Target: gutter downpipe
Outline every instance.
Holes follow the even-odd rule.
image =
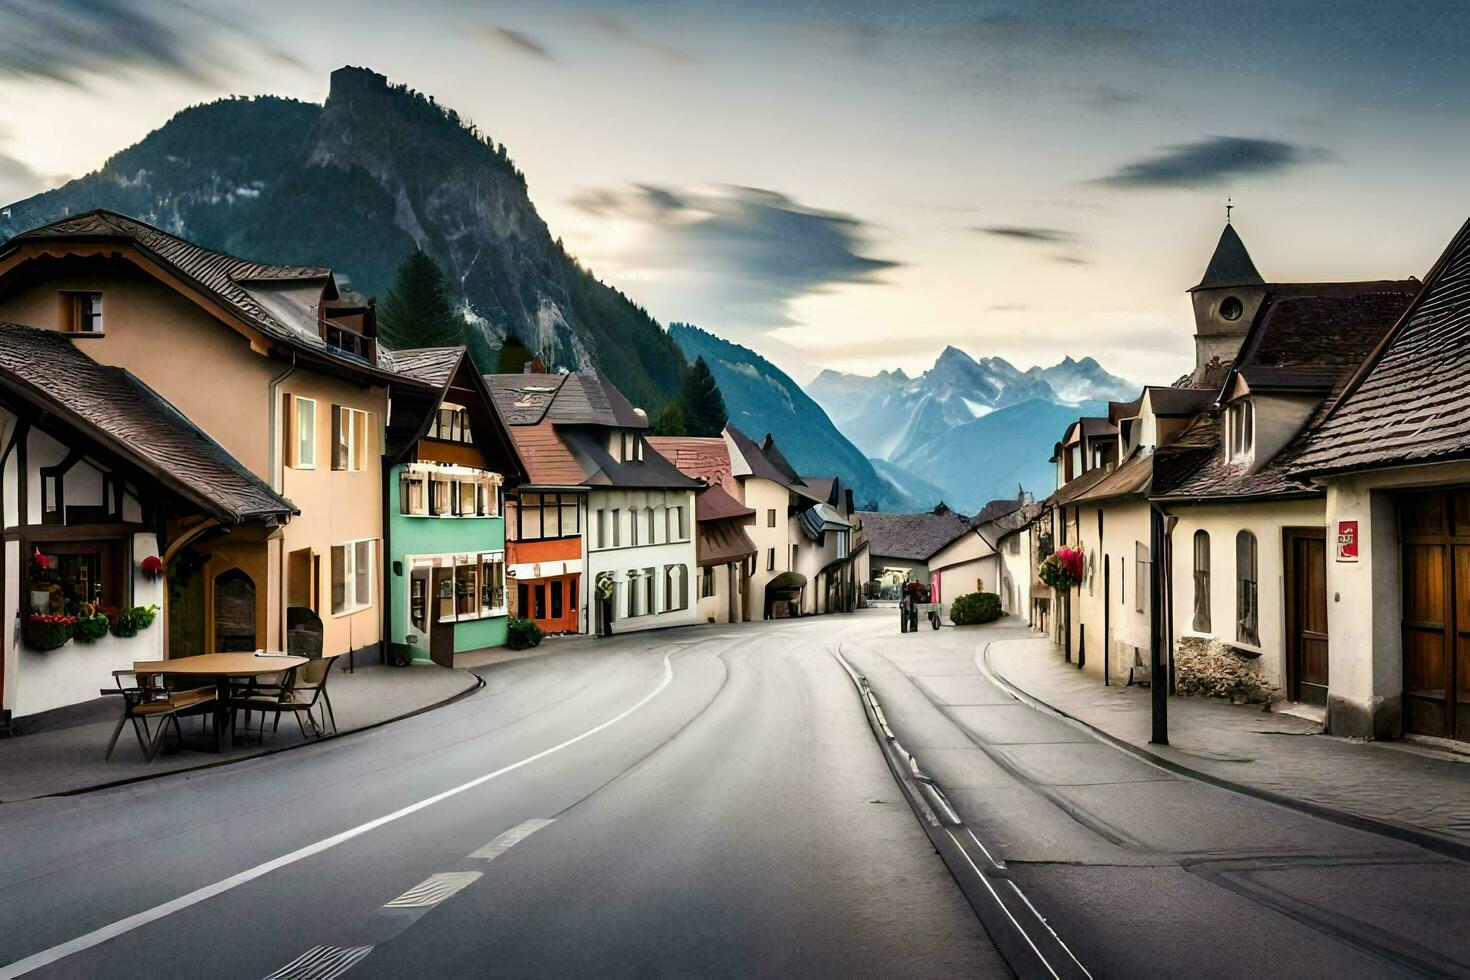
[[[277,394],[280,385],[297,370],[297,355],[293,351],[290,365],[270,380],[268,387],[268,427],[269,449],[268,455],[269,477],[272,489],[284,497],[284,434],[278,431],[279,400]],[[278,545],[279,613],[279,650],[286,651],[288,642],[286,609],[288,602],[286,574],[284,540]]]

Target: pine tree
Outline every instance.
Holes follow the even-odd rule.
[[[379,334],[384,344],[392,349],[464,345],[466,339],[466,329],[462,318],[456,315],[444,276],[434,261],[422,249],[416,248],[400,264],[384,301],[378,310]]]
[[[658,436],[682,436],[687,434],[683,410],[678,398],[669,401],[654,419],[651,425],[651,434]]]
[[[728,422],[727,408],[711,371],[702,356],[697,358],[685,375],[678,398],[688,436],[719,436]]]

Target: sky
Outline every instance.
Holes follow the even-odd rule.
[[[1234,222],[1265,278],[1290,281],[1422,277],[1470,211],[1470,183],[1463,176],[1470,140],[1470,65],[1459,45],[1470,33],[1470,5],[1404,0],[1389,4],[1212,0],[997,3],[804,0],[470,3],[447,0],[215,3],[210,0],[0,0],[0,204],[93,170],[184,107],[230,94],[270,93],[321,102],[332,68],[365,65],[449,104],[510,150],[546,223],[586,265],[665,321],[691,322],[762,352],[803,382],[822,369],[923,371],[947,344],[1027,366],[1087,355],[1134,382],[1168,383],[1192,366],[1192,324],[1186,292],[1200,277],[1232,201]]]

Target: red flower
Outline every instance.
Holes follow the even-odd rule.
[[[49,557],[43,554],[36,548],[33,553],[32,560],[33,564],[40,570],[50,570],[50,561]]]
[[[73,625],[77,622],[75,616],[55,614],[33,614],[30,618],[31,622],[43,625]]]
[[[163,566],[160,558],[155,555],[149,555],[143,559],[140,566],[143,573],[151,578],[156,577],[162,572]]]
[[[1084,560],[1082,550],[1064,546],[1057,550],[1056,554],[1058,559],[1063,565],[1073,580],[1080,582],[1083,577],[1083,566]]]

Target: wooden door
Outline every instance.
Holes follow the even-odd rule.
[[[1325,705],[1327,697],[1329,653],[1326,592],[1326,549],[1324,529],[1288,529],[1286,533],[1288,617],[1287,664],[1289,697],[1295,701]]]
[[[1403,715],[1405,732],[1470,741],[1470,488],[1404,495],[1399,501],[1402,541],[1403,591]]]
[[[433,567],[432,572],[432,612],[429,633],[429,656],[434,663],[449,667],[453,667],[455,598],[453,590],[453,567]]]

